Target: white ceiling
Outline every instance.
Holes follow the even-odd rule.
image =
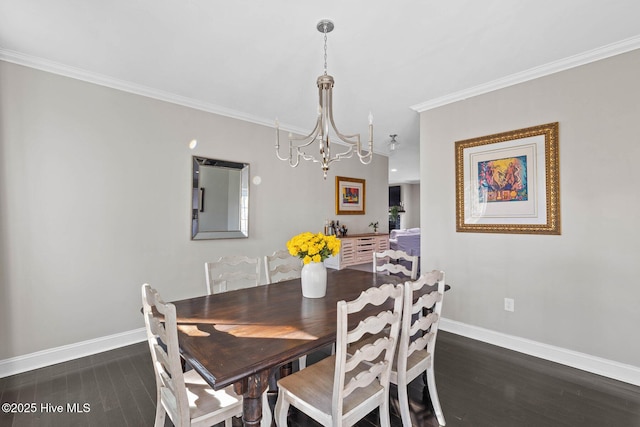
[[[335,77],[334,110],[336,124],[342,133],[361,133],[366,140],[369,111],[373,112],[376,152],[386,153],[390,134],[398,134],[400,149],[390,156],[390,183],[419,181],[419,126],[418,111],[582,63],[640,47],[640,0],[406,0],[399,2],[376,0],[328,0],[313,3],[296,0],[231,1],[201,0],[0,0],[0,59],[23,64],[271,126],[277,116],[283,128],[299,132],[312,129],[318,104],[315,80],[323,71],[323,35],[316,30],[318,20],[330,18],[337,28],[328,36],[328,72]]]

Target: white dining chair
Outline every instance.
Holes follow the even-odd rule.
[[[214,391],[194,369],[183,373],[178,345],[177,324],[175,306],[162,300],[157,291],[146,283],[142,287],[142,300],[147,336],[156,379],[156,406],[155,427],[163,427],[167,413],[175,426],[210,426],[225,421],[225,427],[232,427],[232,417],[242,415],[242,396],[237,396],[231,385],[220,391]]]
[[[259,285],[260,277],[260,258],[255,258],[244,256],[223,256],[212,262],[205,262],[205,275],[207,294],[213,294],[249,287],[254,287]]]
[[[265,255],[263,264],[264,264],[266,283],[270,284],[301,277],[301,273],[303,265],[301,259],[293,256],[286,250],[279,250],[270,255]],[[304,369],[306,365],[307,356],[305,355],[298,358],[299,369]]]
[[[384,284],[378,288],[374,287],[362,292],[358,298],[350,302],[342,301],[337,302],[337,329],[336,354],[326,358],[278,381],[279,392],[276,407],[276,424],[281,427],[286,426],[288,410],[291,404],[324,426],[333,426],[352,425],[375,409],[379,407],[379,424],[384,427],[390,426],[389,411],[389,386],[391,365],[398,337],[402,306],[403,285]],[[369,333],[380,334],[377,340],[351,355],[347,354],[347,346]],[[361,310],[372,308],[376,307],[375,313],[371,313],[349,330],[349,319],[353,317],[361,318]],[[394,308],[380,307],[391,299]]]
[[[212,262],[205,262],[205,277],[207,294],[211,295],[239,289],[258,286],[260,283],[260,258],[255,258],[244,256],[223,256]],[[263,417],[261,423],[261,427],[270,427],[272,416],[271,409],[268,404],[267,391],[263,395]]]
[[[388,274],[401,275],[416,281],[419,261],[418,256],[412,256],[401,250],[385,250],[385,251],[373,253],[373,272],[376,273],[384,272]]]
[[[434,270],[422,275],[418,280],[405,283],[404,305],[400,341],[391,373],[391,383],[397,384],[401,416],[403,421],[403,426],[411,426],[411,422],[408,398],[408,384],[417,377],[426,372],[427,387],[437,420],[442,427],[446,424],[436,388],[434,369],[434,354],[440,319],[445,288],[445,275],[443,271]],[[421,293],[422,288],[426,286],[436,286],[435,290],[425,294]]]
[[[286,250],[279,250],[270,255],[264,255],[264,265],[266,281],[267,284],[276,283],[282,281],[301,277],[301,272],[303,265],[301,259],[293,256]]]

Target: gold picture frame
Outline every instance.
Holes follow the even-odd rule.
[[[456,232],[464,232],[539,234],[556,235],[561,234],[560,223],[558,122],[542,125],[455,142],[456,190]]]
[[[366,199],[366,181],[363,179],[352,178],[336,176],[335,204],[337,215],[365,215]]]

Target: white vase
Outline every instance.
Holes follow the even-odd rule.
[[[321,298],[326,295],[327,279],[327,272],[324,263],[320,262],[311,262],[304,265],[301,272],[302,293],[305,298]]]

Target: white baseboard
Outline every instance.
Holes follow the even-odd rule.
[[[106,351],[140,342],[146,340],[146,332],[144,327],[134,330],[63,346],[37,352],[4,360],[0,360],[0,378],[63,362]]]
[[[440,329],[449,332],[526,354],[575,368],[621,381],[635,385],[640,387],[640,367],[624,364],[606,359],[518,337],[474,326],[448,319],[442,318],[440,324]]]

